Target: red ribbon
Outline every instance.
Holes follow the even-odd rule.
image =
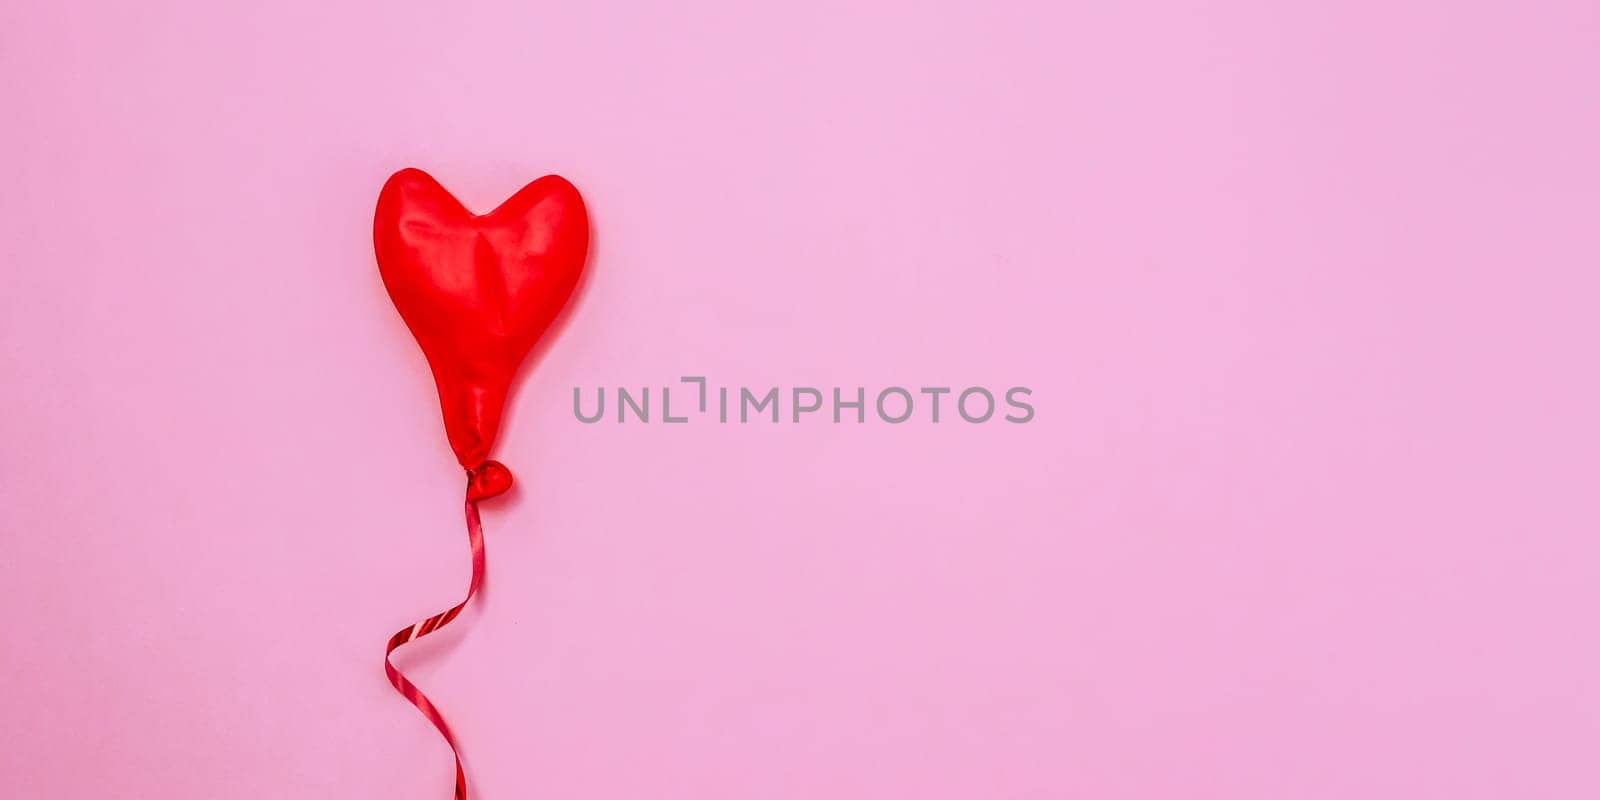
[[[432,723],[451,747],[456,767],[454,800],[468,800],[467,784],[458,749],[445,720],[430,700],[409,680],[400,673],[390,660],[390,655],[400,646],[440,629],[457,617],[479,589],[485,572],[486,557],[481,524],[476,500],[470,488],[465,507],[467,529],[472,555],[472,574],[466,597],[450,609],[420,621],[394,634],[389,640],[385,654],[385,670],[392,685]]]

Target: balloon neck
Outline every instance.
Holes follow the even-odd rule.
[[[477,467],[467,470],[468,483],[467,490],[467,500],[473,502],[484,500],[503,494],[510,490],[513,482],[512,474],[505,466],[494,460],[486,460]]]

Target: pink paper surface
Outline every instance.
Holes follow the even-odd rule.
[[[516,494],[485,507],[490,577],[482,605],[399,659],[456,727],[479,798],[1282,800],[1600,797],[1600,422],[1600,224],[1600,17],[1593,2],[837,4],[8,2],[0,12],[0,144],[7,170],[0,206],[0,787],[24,798],[445,798],[449,751],[382,677],[380,649],[391,632],[460,599],[468,569],[460,490],[427,368],[379,284],[370,244],[373,200],[389,172],[420,165],[481,212],[546,171],[566,175],[586,194],[596,231],[588,278],[567,322],[516,390],[496,454],[518,474]],[[728,386],[1030,386],[1033,423],[579,424],[572,388],[664,386],[687,374]]]

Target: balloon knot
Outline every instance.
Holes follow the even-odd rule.
[[[496,461],[488,460],[476,468],[467,470],[468,479],[467,500],[475,502],[488,499],[505,493],[511,488],[513,481],[512,473],[503,465]]]

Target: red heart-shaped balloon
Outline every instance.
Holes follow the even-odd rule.
[[[506,395],[518,366],[556,317],[576,287],[586,257],[589,231],[586,210],[576,187],[554,174],[533,181],[488,214],[474,215],[427,173],[410,167],[394,174],[380,192],[374,220],[374,241],[379,271],[393,302],[425,354],[437,383],[448,439],[460,464],[472,472],[485,464],[499,427]],[[510,487],[508,473],[492,482],[497,493]]]

